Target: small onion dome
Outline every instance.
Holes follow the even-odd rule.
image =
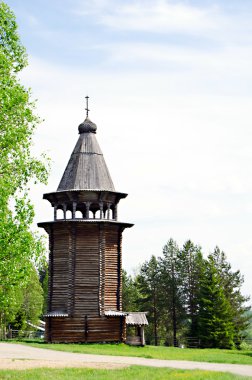
[[[91,133],[96,133],[97,127],[95,123],[94,123],[87,117],[84,121],[84,122],[80,124],[78,128],[79,132],[79,134],[93,132]]]

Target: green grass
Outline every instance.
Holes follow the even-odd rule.
[[[79,353],[107,355],[124,356],[135,356],[140,357],[173,360],[183,360],[196,361],[222,363],[243,364],[248,364],[252,365],[252,350],[248,351],[211,349],[190,349],[186,348],[182,349],[180,348],[157,346],[159,347],[152,346],[138,347],[134,347],[123,344],[50,344],[42,342],[30,342],[24,343],[34,347]]]
[[[112,370],[81,368],[65,368],[67,369],[44,368],[24,370],[0,370],[0,379],[23,380],[52,380],[70,380],[74,379],[97,380],[163,380],[209,380],[240,380],[251,379],[251,377],[247,377],[229,374],[228,373],[194,370],[191,371],[187,370],[181,370],[161,368],[155,368],[135,366],[132,366],[127,368]]]

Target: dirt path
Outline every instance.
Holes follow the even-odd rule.
[[[137,365],[157,367],[164,367],[186,369],[197,369],[228,372],[246,376],[252,376],[252,365],[225,364],[215,363],[210,363],[187,361],[164,360],[154,359],[149,359],[137,357],[109,356],[102,355],[80,354],[57,351],[53,350],[36,348],[20,344],[0,343],[0,369],[23,369],[39,367],[81,367],[104,368],[113,369],[133,365]]]

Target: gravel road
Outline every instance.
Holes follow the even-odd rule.
[[[252,377],[252,365],[224,364],[187,361],[167,360],[151,359],[136,357],[110,356],[101,355],[81,354],[57,351],[53,350],[36,348],[25,345],[8,343],[0,343],[0,369],[23,369],[39,367],[81,367],[104,368],[113,369],[133,365],[137,365],[157,367],[164,367],[184,369],[196,369],[227,372]]]

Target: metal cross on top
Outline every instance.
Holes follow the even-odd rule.
[[[88,102],[89,96],[84,97],[86,98],[86,109],[85,107],[86,113],[86,117],[88,117],[88,112],[90,111],[88,107]]]

